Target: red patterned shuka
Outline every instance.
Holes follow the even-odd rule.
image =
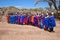
[[[24,20],[24,24],[27,24],[28,22],[27,18],[25,16]]]

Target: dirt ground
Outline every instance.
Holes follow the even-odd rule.
[[[36,27],[29,25],[23,25],[13,24],[9,24],[5,22],[0,22],[0,40],[60,40],[60,21],[58,20],[56,20],[56,24],[57,24],[56,28],[53,30],[56,31],[51,33],[47,31],[44,31],[44,30],[37,27]]]

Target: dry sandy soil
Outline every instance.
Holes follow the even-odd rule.
[[[0,40],[60,40],[60,21],[58,20],[56,20],[57,25],[55,29],[54,28],[55,32],[49,33],[51,32],[45,31],[42,29],[29,25],[23,25],[13,24],[9,24],[5,22],[0,22]]]

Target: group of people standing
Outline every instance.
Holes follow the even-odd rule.
[[[56,28],[56,23],[54,17],[55,16],[51,13],[45,14],[41,13],[43,14],[39,14],[37,13],[36,15],[32,14],[29,15],[23,14],[12,15],[8,15],[7,19],[8,23],[15,24],[28,25],[32,25],[38,27],[47,31],[51,32],[55,31],[53,30],[55,26]]]

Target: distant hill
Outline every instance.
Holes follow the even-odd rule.
[[[0,8],[0,14],[6,14],[11,13],[22,12],[26,13],[27,12],[31,10],[32,11],[42,11],[44,9],[40,8],[33,8],[29,9],[23,8],[17,8],[13,6],[8,6],[10,7],[6,7]]]

